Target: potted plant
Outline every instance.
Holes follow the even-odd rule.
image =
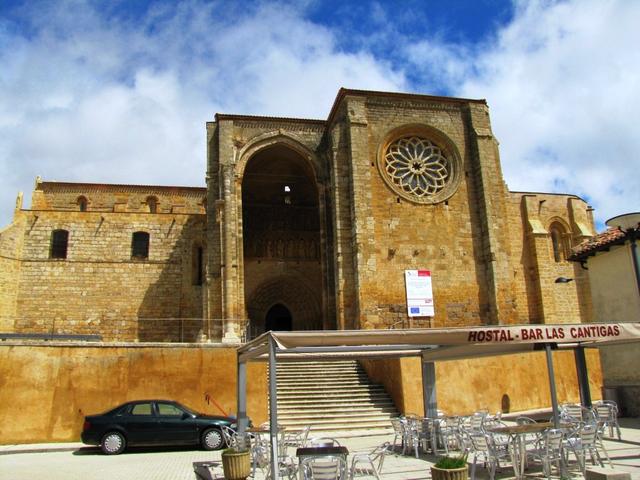
[[[222,462],[225,479],[230,480],[245,480],[251,473],[250,450],[234,447],[223,450],[222,455]]]
[[[431,468],[432,480],[465,480],[468,478],[468,474],[467,453],[459,456],[442,456]]]

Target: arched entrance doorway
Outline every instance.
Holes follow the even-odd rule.
[[[265,324],[264,331],[292,331],[292,318],[291,313],[283,304],[276,304],[268,310],[265,320]]]
[[[324,299],[321,248],[320,201],[313,168],[309,160],[285,143],[276,143],[258,151],[247,162],[242,179],[242,219],[245,303],[253,334],[268,330],[279,319],[280,330],[301,330],[322,328]],[[305,303],[312,308],[299,306],[299,298],[305,298]]]

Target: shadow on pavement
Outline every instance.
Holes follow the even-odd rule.
[[[161,452],[172,452],[195,451],[205,451],[198,448],[199,447],[189,446],[155,446],[153,447],[128,447],[121,455],[131,455]],[[104,455],[99,447],[83,447],[73,451],[73,455]]]

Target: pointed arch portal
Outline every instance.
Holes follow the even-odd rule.
[[[323,290],[323,276],[321,248],[321,220],[319,190],[312,161],[284,141],[271,144],[255,152],[248,160],[243,172],[241,187],[242,203],[242,224],[245,308],[250,321],[251,334],[258,334],[270,330],[305,330],[323,328],[323,310],[326,294]]]

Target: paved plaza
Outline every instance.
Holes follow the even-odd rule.
[[[104,456],[98,449],[75,444],[0,445],[0,480],[134,480],[196,480],[192,465],[198,462],[220,462],[220,452],[208,452],[190,448],[134,449],[118,456]],[[606,440],[605,444],[616,470],[629,472],[633,480],[640,480],[640,419],[621,419],[623,441]],[[397,454],[386,457],[381,478],[415,480],[431,478],[429,467],[436,458],[432,456],[411,457]],[[359,437],[336,436],[351,452],[372,450],[377,445],[393,440],[393,435]],[[500,480],[513,478],[513,471],[510,466],[504,466],[497,476]],[[540,470],[533,468],[526,472],[530,478],[544,478]],[[483,480],[489,478],[486,469],[479,468],[476,477]],[[573,479],[581,477],[573,463],[569,473]],[[222,470],[214,468],[211,473],[222,478]],[[255,480],[262,480],[263,476],[259,472]]]

